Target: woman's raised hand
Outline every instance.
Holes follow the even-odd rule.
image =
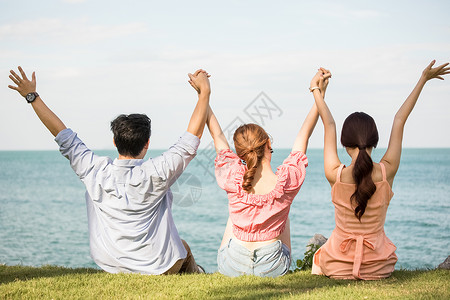
[[[324,96],[329,82],[329,78],[332,76],[330,71],[326,69],[321,67],[319,70],[322,72],[322,78],[319,79],[319,85],[318,85],[321,91],[323,96]]]
[[[325,92],[329,82],[329,78],[331,78],[331,74],[329,70],[326,69],[321,67],[311,80],[310,88],[311,92],[313,88],[317,88],[318,87],[324,97],[325,93]]]
[[[310,89],[317,87],[319,87],[319,83],[322,76],[323,78],[323,72],[319,69],[312,79],[310,85]]]
[[[434,78],[437,78],[441,80],[444,80],[443,75],[450,74],[450,67],[446,67],[450,64],[446,63],[434,68],[433,67],[436,61],[434,59],[424,70],[422,73],[422,78],[426,80],[427,81]]]
[[[188,81],[193,88],[200,94],[201,93],[207,93],[209,94],[211,92],[209,79],[208,78],[212,75],[210,75],[204,70],[200,69],[193,73],[195,74],[188,73],[189,79]]]

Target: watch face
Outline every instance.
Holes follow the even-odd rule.
[[[27,102],[31,103],[32,102],[34,101],[36,97],[34,93],[30,93],[26,95],[26,98]]]

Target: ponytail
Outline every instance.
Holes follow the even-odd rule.
[[[360,221],[366,209],[368,201],[376,191],[376,187],[372,179],[373,161],[365,149],[376,147],[378,142],[378,132],[375,122],[372,117],[365,113],[361,112],[356,112],[349,115],[344,122],[341,134],[341,143],[344,147],[353,148],[359,148],[359,152],[355,162],[352,175],[356,185],[355,191],[349,200],[356,205],[354,214]]]
[[[372,179],[373,163],[372,159],[366,151],[366,147],[362,147],[359,149],[359,153],[355,162],[352,174],[356,185],[355,191],[351,197],[351,201],[356,205],[354,213],[357,218],[361,221],[361,218],[363,215],[367,206],[368,201],[376,191],[376,187]]]
[[[237,155],[247,164],[247,169],[243,177],[242,187],[245,191],[250,192],[252,188],[252,183],[258,166],[260,165],[265,153],[265,148],[269,138],[268,134],[264,130],[263,128],[256,124],[245,124],[236,129],[233,138]]]
[[[263,157],[258,157],[258,156],[257,152],[253,150],[249,152],[246,156],[246,161],[247,169],[243,177],[243,181],[242,185],[243,189],[247,191],[248,193],[252,188],[252,184],[257,168],[259,165],[262,158]],[[263,154],[264,156],[264,151]]]

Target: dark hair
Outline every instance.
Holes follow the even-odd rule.
[[[119,154],[127,156],[136,157],[140,154],[150,137],[151,133],[151,120],[144,114],[131,114],[129,115],[121,114],[111,122],[111,130],[114,135],[114,141],[119,153]]]
[[[355,112],[348,116],[344,122],[341,135],[341,144],[345,147],[354,148],[358,147],[359,153],[355,162],[352,174],[354,180],[356,184],[356,189],[354,193],[351,197],[351,201],[355,201],[356,205],[354,214],[360,221],[365,211],[368,201],[375,192],[376,191],[376,187],[372,179],[373,162],[366,150],[368,148],[376,147],[379,139],[376,125],[374,119],[366,113],[360,112]]]
[[[237,128],[233,137],[237,155],[243,160],[244,160],[247,166],[247,170],[244,175],[242,186],[248,193],[252,188],[252,183],[257,168],[260,164],[265,152],[265,147],[269,139],[268,135],[263,128],[255,124],[245,124]]]

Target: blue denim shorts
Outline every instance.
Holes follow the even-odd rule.
[[[234,277],[242,275],[254,275],[264,277],[275,277],[283,275],[287,273],[290,267],[291,262],[290,251],[288,247],[279,240],[272,243],[256,249],[252,251],[232,239],[231,238],[227,245],[219,249],[217,259],[219,272],[227,276]]]

